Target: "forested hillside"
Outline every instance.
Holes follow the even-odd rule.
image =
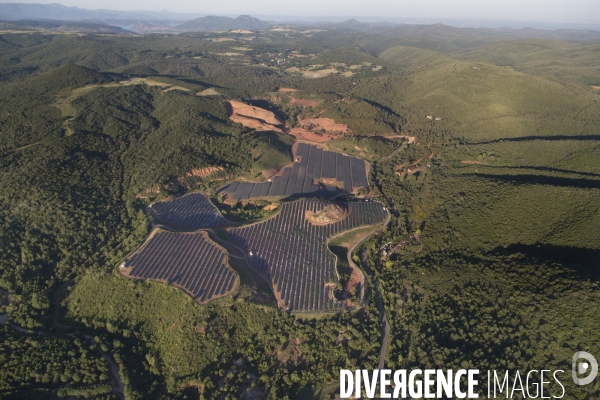
[[[600,73],[594,65],[598,44],[539,39],[510,40],[485,32],[485,40],[455,29],[443,36],[437,27],[417,45],[415,36],[389,30],[350,34],[342,29],[203,33],[199,34],[126,36],[0,34],[0,303],[3,314],[0,398],[24,398],[230,399],[245,398],[333,399],[338,395],[339,369],[377,368],[383,339],[375,290],[380,290],[391,333],[383,357],[387,368],[570,369],[570,358],[577,349],[600,355],[598,330],[600,233]],[[264,171],[277,170],[290,161],[295,138],[289,134],[302,120],[327,118],[348,128],[344,133],[313,129],[316,138],[335,135],[328,148],[369,159],[369,197],[382,201],[393,215],[388,226],[359,244],[351,258],[365,269],[367,292],[365,304],[350,312],[327,314],[288,313],[279,309],[269,288],[251,271],[232,265],[240,275],[241,286],[231,295],[200,305],[176,288],[163,283],[128,280],[117,273],[119,263],[145,241],[152,227],[145,208],[154,201],[202,190],[237,224],[259,219],[274,212],[258,201],[224,204],[215,190],[232,181],[265,181]],[[287,124],[283,133],[258,131],[230,120],[226,99],[256,105],[276,114]],[[589,399],[600,397],[599,381],[584,387],[567,384],[568,398]],[[340,257],[351,245],[334,249]]]

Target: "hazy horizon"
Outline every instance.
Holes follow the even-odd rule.
[[[424,0],[418,3],[402,1],[392,3],[388,1],[378,0],[355,2],[346,2],[335,0],[326,3],[315,0],[308,0],[298,3],[285,3],[268,0],[256,0],[250,4],[246,1],[234,0],[203,5],[189,0],[174,0],[169,2],[167,8],[162,0],[133,0],[126,2],[111,0],[96,1],[88,0],[74,0],[54,1],[10,1],[1,3],[58,4],[94,10],[102,9],[124,11],[167,11],[177,13],[186,13],[220,15],[240,15],[245,14],[297,18],[295,19],[322,17],[340,18],[345,17],[403,19],[467,19],[496,21],[501,20],[512,21],[552,23],[597,23],[600,19],[600,3],[596,0],[576,0],[572,1],[556,0],[507,0],[490,3],[471,0],[457,0],[450,3],[442,0]]]

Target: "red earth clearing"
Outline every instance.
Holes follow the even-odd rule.
[[[256,130],[274,131],[282,133],[285,122],[279,117],[272,112],[267,110],[240,102],[231,100],[226,102],[228,105],[229,118],[233,121]]]
[[[324,134],[312,132],[300,127],[290,129],[288,133],[294,136],[299,140],[316,143],[324,143],[329,141],[335,139],[335,136],[325,133]]]
[[[311,118],[307,119],[299,119],[299,125],[311,131],[323,130],[329,132],[340,132],[344,133],[349,132],[348,126],[343,124],[336,124],[334,120],[329,118]]]
[[[316,143],[323,143],[335,139],[337,133],[346,133],[350,131],[349,127],[344,124],[337,124],[332,118],[298,118],[298,126],[290,129],[287,128],[283,119],[272,112],[261,108],[243,103],[238,101],[231,100],[226,102],[229,118],[234,122],[239,123],[247,127],[260,131],[273,131],[293,135],[296,139]],[[297,99],[291,98],[297,101],[297,104],[315,105],[319,103],[312,100]]]

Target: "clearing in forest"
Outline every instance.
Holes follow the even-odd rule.
[[[289,134],[300,140],[317,143],[323,143],[335,139],[337,134],[342,133],[348,133],[350,130],[348,126],[344,124],[339,124],[330,118],[304,118],[298,117],[298,126],[289,129],[283,119],[274,113],[260,107],[250,105],[239,101],[229,100],[226,104],[229,117],[233,122],[239,123],[247,127],[260,131],[272,131]],[[299,104],[306,106],[316,106],[319,102],[312,100],[296,99],[292,98]]]
[[[317,79],[338,73],[342,76],[346,77],[350,77],[359,72],[375,71],[374,72],[380,71],[383,67],[380,65],[376,65],[366,62],[359,64],[348,65],[348,64],[341,62],[335,62],[328,64],[316,64],[305,67],[297,67],[295,66],[285,69],[285,72],[289,74],[300,74],[303,78],[312,79]],[[302,55],[295,55],[298,57]]]
[[[144,85],[164,88],[163,92],[175,90],[184,91],[190,91],[190,89],[180,86],[173,85],[169,83],[159,81],[148,78],[131,78],[131,79],[123,81],[100,84],[93,84],[78,88],[72,90],[68,96],[56,99],[58,100],[50,106],[60,109],[62,118],[75,117],[77,112],[74,106],[72,106],[72,101],[77,98],[98,88],[112,88],[121,86]]]
[[[206,168],[194,169],[184,175],[187,177],[205,177],[210,175],[217,171],[221,171],[224,169],[221,167],[204,167]]]
[[[256,130],[269,131],[284,133],[283,130],[285,123],[281,118],[272,112],[255,106],[249,105],[235,100],[231,100],[226,102],[228,110],[229,118],[233,121]]]
[[[196,95],[201,96],[205,96],[220,95],[220,94],[216,89],[212,88],[209,88],[205,89],[196,93]]]
[[[328,68],[319,70],[302,71],[302,76],[305,78],[315,79],[320,78],[339,72],[337,69],[331,68]]]
[[[349,127],[344,124],[337,124],[333,119],[329,118],[308,118],[304,119],[299,119],[298,124],[308,130],[313,132],[317,131],[336,132],[346,133],[349,132]]]
[[[288,133],[296,138],[296,139],[309,142],[318,143],[325,143],[330,141],[336,139],[336,136],[326,133],[319,133],[308,130],[302,127],[296,127],[291,129],[290,129]]]

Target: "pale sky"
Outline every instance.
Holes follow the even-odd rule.
[[[320,16],[384,17],[399,18],[467,18],[499,20],[554,22],[600,22],[600,0],[449,0],[302,0],[298,1],[282,0],[277,1],[271,0],[141,0],[18,0],[9,2],[40,3],[60,3],[64,5],[92,9],[137,10],[184,12],[208,14],[229,15],[247,14],[251,15]]]

